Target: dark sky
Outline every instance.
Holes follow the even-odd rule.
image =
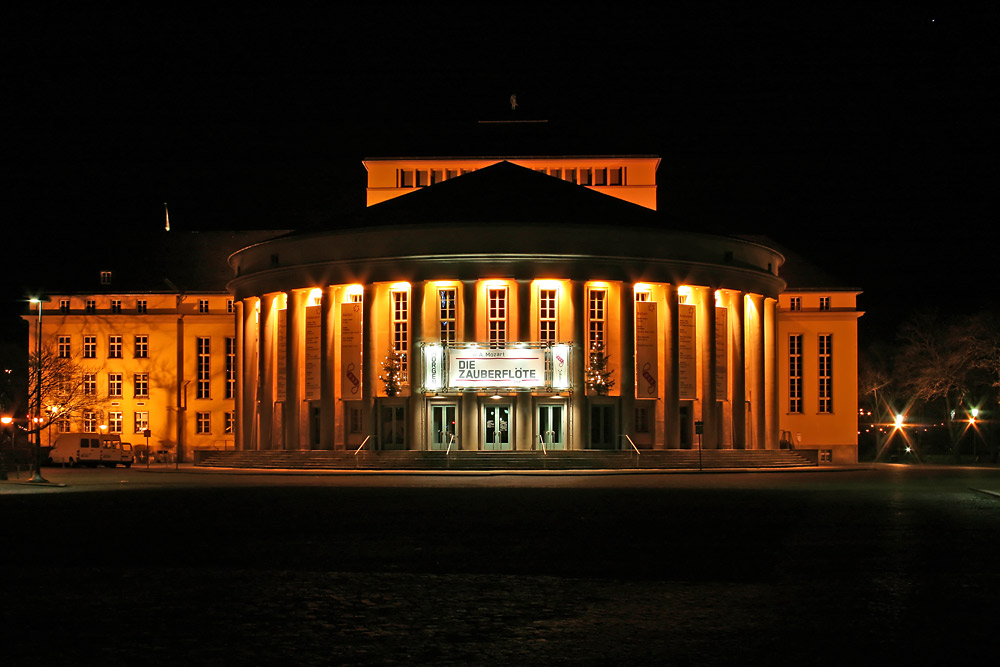
[[[711,230],[766,234],[812,258],[847,283],[861,288],[870,326],[889,324],[919,302],[913,289],[960,309],[996,298],[997,82],[993,29],[984,16],[908,9],[848,14],[843,7],[797,15],[754,11],[687,14],[670,9],[583,14],[505,4],[451,8],[425,3],[404,11],[390,4],[373,5],[369,13],[320,14],[203,8],[196,14],[161,11],[26,13],[8,16],[3,30],[7,229],[27,232],[10,246],[17,256],[30,244],[59,245],[63,229],[95,235],[135,235],[161,228],[165,200],[175,229],[296,228],[334,221],[338,212],[364,205],[362,156],[440,153],[482,153],[475,121],[511,117],[507,97],[517,92],[522,118],[548,119],[546,130],[580,151],[660,154],[660,209],[681,222]],[[9,296],[18,292],[17,276],[6,284]]]

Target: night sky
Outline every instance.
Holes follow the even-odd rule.
[[[720,232],[766,234],[815,261],[849,285],[864,289],[862,332],[883,333],[927,296],[958,313],[998,298],[995,274],[998,80],[993,25],[976,15],[913,10],[845,15],[844,7],[806,14],[687,14],[669,9],[591,15],[502,4],[449,9],[424,2],[402,13],[385,3],[365,14],[303,14],[205,8],[192,15],[147,10],[9,15],[3,29],[6,231],[20,230],[7,247],[16,258],[35,248],[55,248],[76,233],[135,236],[163,228],[163,202],[167,202],[174,229],[293,228],[335,224],[338,215],[364,206],[363,157],[423,154],[482,154],[476,121],[517,118],[549,121],[543,130],[578,152],[660,154],[659,205],[670,222]],[[16,268],[5,289],[8,300],[24,292]],[[521,106],[513,117],[507,99],[514,92]]]

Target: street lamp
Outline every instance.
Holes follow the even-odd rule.
[[[42,318],[43,310],[42,305],[43,301],[49,301],[49,297],[33,297],[28,300],[37,305],[38,318],[36,330],[36,344],[35,348],[36,358],[35,370],[36,374],[36,401],[33,421],[35,429],[35,444],[34,469],[33,476],[29,481],[35,483],[49,483],[42,477],[40,469],[41,465],[41,427],[42,421],[41,412],[42,396],[41,389],[42,375],[41,362]]]

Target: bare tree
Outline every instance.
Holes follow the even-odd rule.
[[[69,418],[84,411],[101,409],[104,404],[104,398],[97,393],[96,384],[92,379],[96,370],[88,368],[75,359],[59,356],[50,348],[43,348],[40,353],[31,353],[29,357],[28,415],[44,415],[45,419],[36,429],[40,431],[63,419]]]

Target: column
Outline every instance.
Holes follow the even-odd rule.
[[[763,449],[767,447],[766,410],[766,400],[765,361],[766,356],[765,339],[765,301],[763,295],[751,295],[754,317],[748,346],[752,349],[750,366],[751,408],[753,435],[753,446],[758,449]]]
[[[530,392],[519,392],[516,396],[514,403],[514,440],[512,444],[512,449],[531,449],[535,438],[532,415],[532,396]],[[532,282],[528,280],[516,280],[516,304],[518,325],[510,340],[524,342],[533,341],[536,337],[532,327]]]
[[[340,314],[338,303],[339,288],[328,286],[324,291],[321,302],[321,353],[322,364],[320,418],[320,448],[331,450],[336,448],[336,424],[337,406],[342,404],[337,402],[337,359],[339,355],[336,333],[336,324]]]
[[[664,297],[666,305],[664,320],[666,324],[665,335],[666,345],[664,367],[665,388],[664,403],[664,433],[663,444],[668,449],[679,449],[681,441],[680,424],[680,396],[679,373],[679,321],[678,298],[676,286],[672,284],[664,285]]]
[[[479,449],[479,424],[478,395],[474,392],[469,391],[461,393],[460,408],[460,440],[459,444],[461,449],[475,450]],[[463,280],[461,291],[462,306],[459,316],[461,330],[456,332],[458,340],[465,342],[475,342],[476,336],[477,302],[478,285],[476,280]]]
[[[239,416],[239,450],[254,450],[258,448],[258,407],[260,378],[258,374],[259,328],[258,305],[260,301],[256,298],[248,298],[241,301],[239,311],[243,323],[238,352],[241,373],[240,384],[242,388],[242,410]]]
[[[373,337],[373,328],[372,317],[376,292],[375,285],[369,283],[364,286],[362,309],[362,399],[361,403],[362,417],[362,422],[371,438],[366,445],[366,449],[374,449],[374,442],[376,436],[375,391],[375,385],[378,375],[378,365],[381,358],[375,351]]]
[[[274,308],[275,294],[266,294],[261,297],[260,302],[258,347],[257,351],[259,387],[257,406],[258,416],[256,450],[272,449],[272,431],[274,404],[274,383],[275,379],[274,340]]]
[[[573,350],[571,368],[571,382],[572,392],[568,408],[569,423],[567,449],[583,449],[587,447],[586,414],[587,404],[585,382],[585,367],[588,355],[588,344],[586,328],[586,315],[587,309],[585,283],[577,280],[571,282],[571,296],[573,312],[572,328],[573,334]]]
[[[285,400],[282,406],[283,415],[282,424],[284,432],[284,449],[294,450],[301,447],[299,440],[300,432],[301,398],[301,365],[303,333],[303,300],[305,296],[302,290],[289,290],[286,298],[285,321],[286,339],[285,362],[286,376],[285,380],[286,390]]]
[[[425,400],[421,390],[423,379],[423,354],[422,344],[427,341],[424,334],[423,321],[427,281],[420,281],[411,284],[410,293],[409,323],[408,378],[409,388],[408,411],[408,449],[424,450],[429,448],[425,420]]]
[[[730,317],[736,318],[729,327],[732,337],[731,367],[732,387],[732,393],[730,399],[733,427],[733,449],[747,449],[747,413],[746,390],[746,355],[747,351],[745,330],[746,320],[746,310],[748,303],[747,294],[741,291],[731,295]]]
[[[766,392],[764,396],[765,412],[765,446],[769,449],[777,449],[779,445],[779,410],[776,311],[777,299],[767,298],[764,301],[764,359],[763,364]]]
[[[715,372],[717,361],[715,342],[716,329],[715,288],[697,288],[699,297],[698,312],[698,336],[701,347],[701,408],[701,419],[703,423],[703,448],[708,449],[719,448],[721,424],[716,396],[716,376]]]
[[[635,297],[633,284],[629,281],[621,284],[619,295],[620,346],[619,351],[621,362],[621,374],[619,387],[620,403],[620,427],[618,447],[624,450],[632,451],[632,444],[625,440],[624,435],[633,436],[636,385],[635,362]]]

